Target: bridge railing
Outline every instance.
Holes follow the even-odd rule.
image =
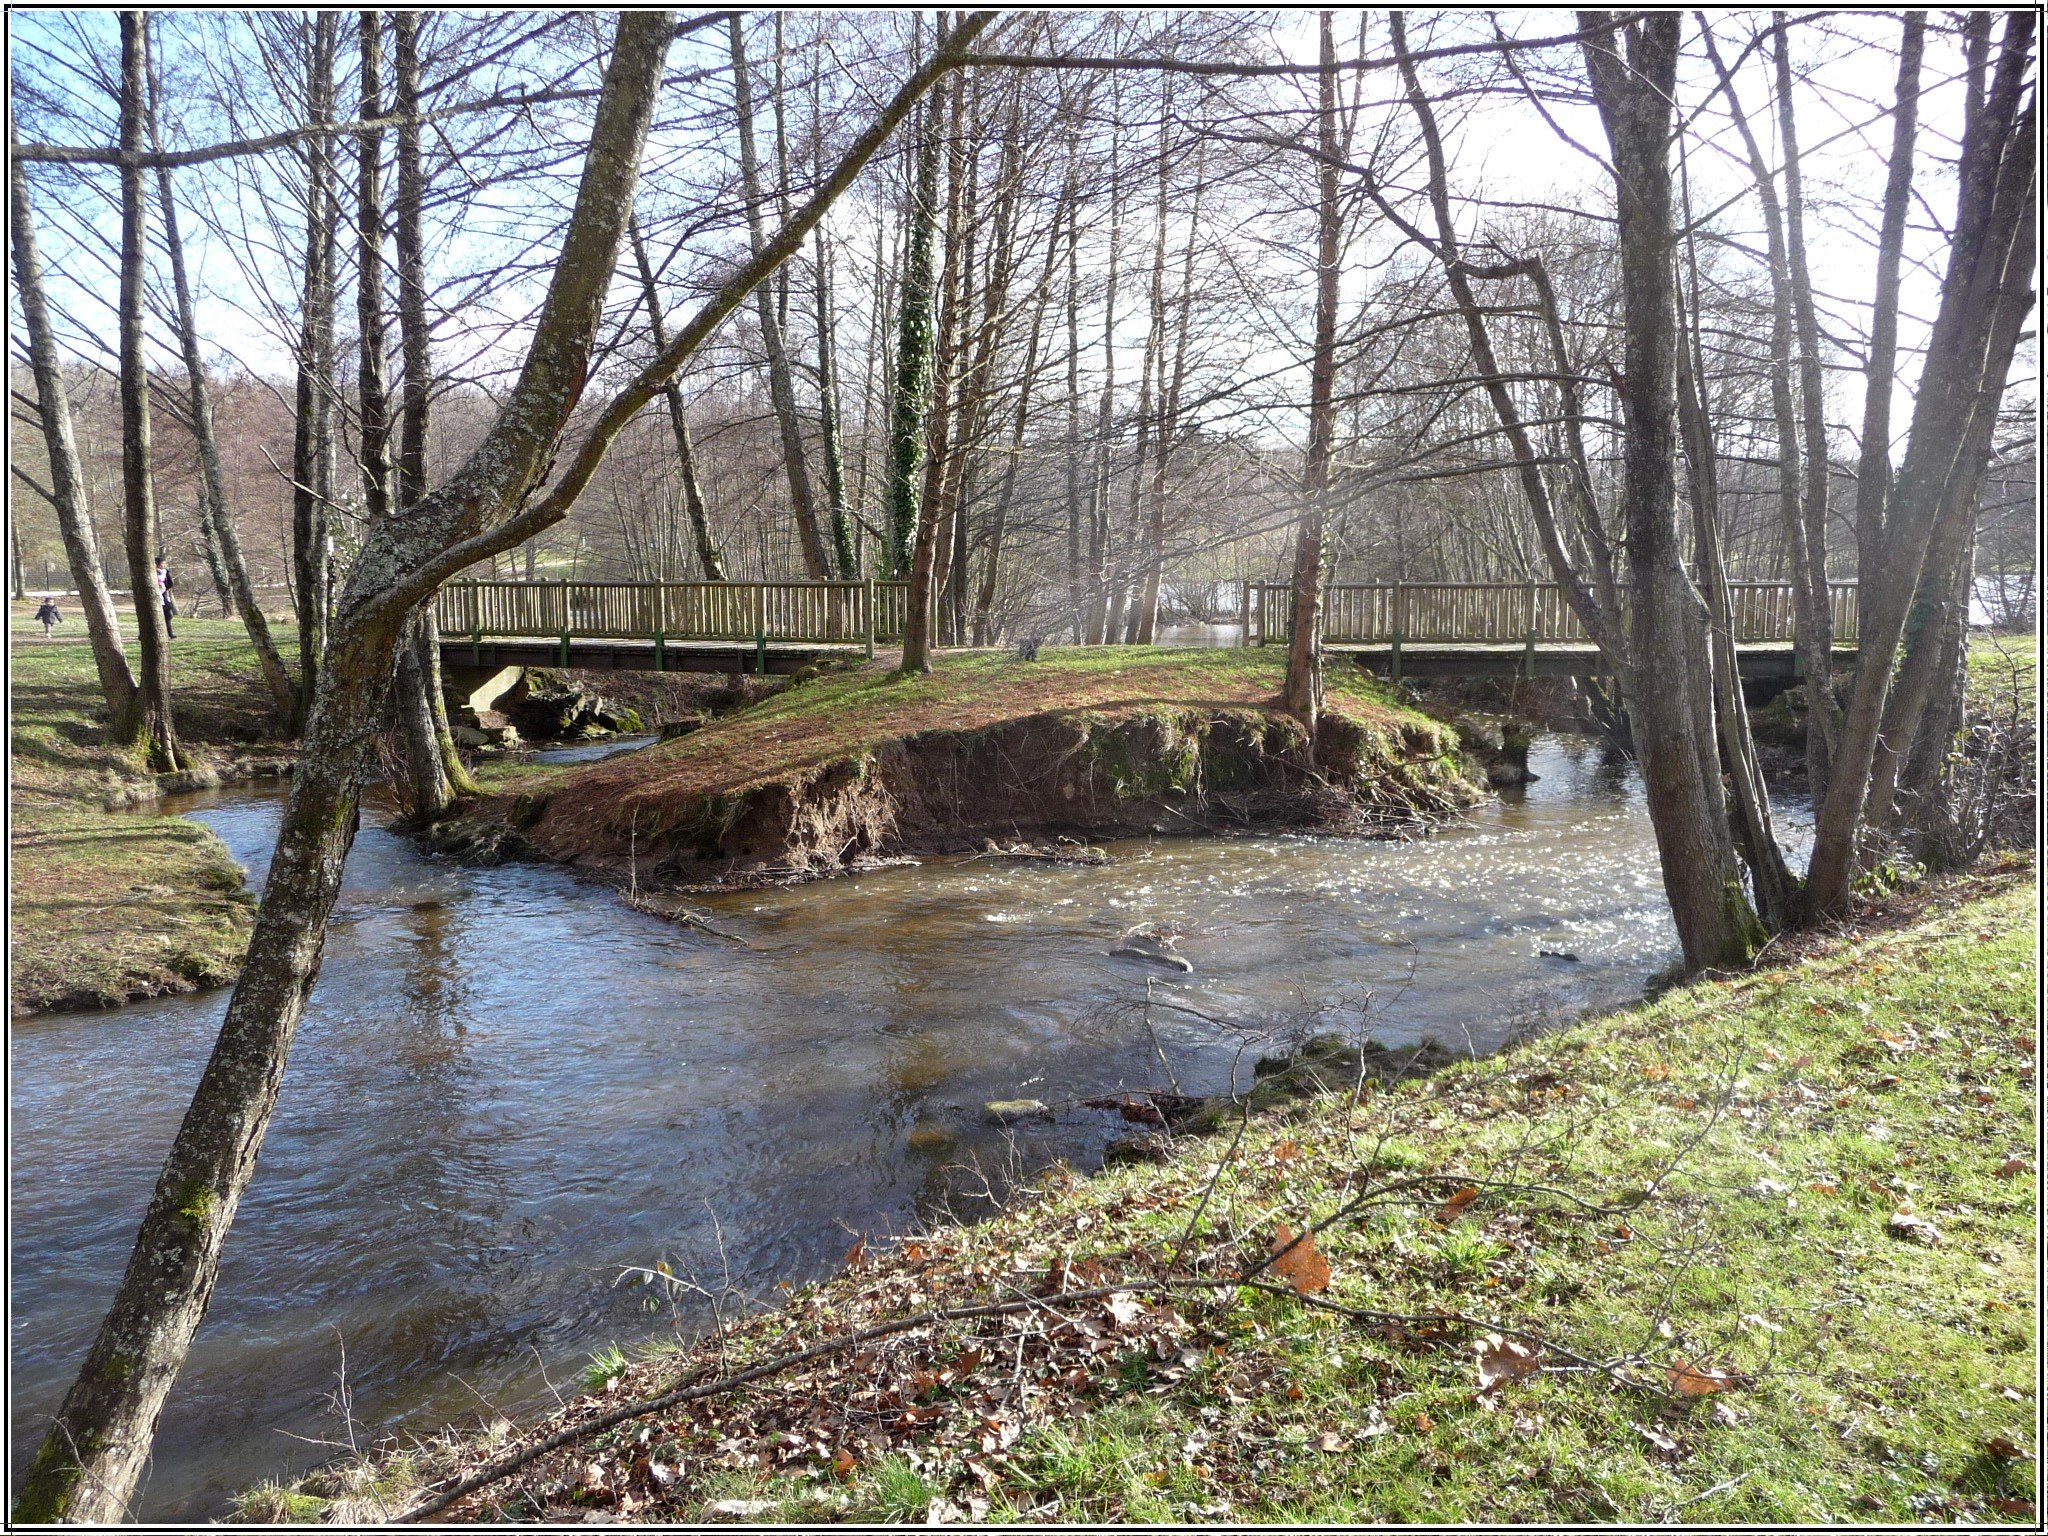
[[[1547,583],[1388,583],[1335,585],[1324,590],[1322,636],[1327,643],[1361,643],[1586,643],[1589,637],[1558,585]],[[1792,585],[1782,582],[1734,582],[1729,585],[1733,637],[1739,644],[1793,640],[1795,615]],[[1292,611],[1291,585],[1255,583],[1247,596],[1247,643],[1257,645],[1285,639]],[[1829,583],[1831,618],[1838,643],[1857,639],[1858,599],[1856,582]]]
[[[855,644],[901,638],[909,584],[902,581],[701,582],[697,583],[458,581],[445,585],[436,598],[436,623],[450,637],[564,637],[753,642],[758,640]]]

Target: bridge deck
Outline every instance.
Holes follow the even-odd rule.
[[[506,667],[573,668],[584,670],[707,673],[763,672],[769,675],[788,675],[821,661],[865,658],[865,645],[769,640],[763,646],[751,641],[665,641],[659,651],[654,640],[572,637],[565,644],[558,638],[526,637],[468,639],[444,634],[440,643],[444,667],[471,667],[495,670]]]

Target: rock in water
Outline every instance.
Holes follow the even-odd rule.
[[[988,1101],[985,1106],[989,1119],[997,1124],[1008,1125],[1030,1119],[1051,1117],[1051,1112],[1046,1104],[1034,1098]]]

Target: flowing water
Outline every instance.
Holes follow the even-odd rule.
[[[1123,1088],[1223,1089],[1302,1023],[1485,1050],[1513,1032],[1627,998],[1676,955],[1639,784],[1627,762],[1586,741],[1543,739],[1530,756],[1540,780],[1426,839],[1405,843],[1276,836],[1124,842],[1103,868],[949,860],[701,903],[741,943],[659,922],[553,867],[462,868],[426,857],[366,816],[258,1172],[236,1218],[211,1311],[163,1417],[143,1514],[203,1519],[231,1490],[324,1460],[349,1432],[332,1401],[344,1379],[357,1437],[535,1406],[595,1348],[696,1324],[625,1272],[657,1263],[756,1294],[833,1269],[857,1234],[900,1232],[946,1208],[972,1212],[982,1177],[1060,1157],[1091,1167],[1121,1126],[1112,1115],[1075,1107],[1011,1133],[986,1124],[985,1100],[1031,1096],[1053,1104]],[[12,1414],[18,1474],[98,1323],[226,1002],[220,992],[12,1024]],[[219,833],[260,886],[280,808],[275,793],[223,792],[180,804]],[[1125,928],[1148,920],[1179,928],[1191,976],[1106,954]],[[1144,1001],[1151,994],[1245,1026],[1228,1029]]]

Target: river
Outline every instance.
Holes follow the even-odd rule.
[[[325,1460],[350,1433],[331,1402],[344,1379],[357,1438],[535,1407],[596,1348],[695,1326],[700,1315],[621,1275],[657,1263],[756,1295],[833,1269],[857,1234],[900,1233],[948,1208],[972,1214],[980,1175],[1065,1157],[1086,1168],[1122,1125],[1085,1108],[1009,1133],[985,1124],[984,1100],[1028,1096],[1056,1103],[1129,1086],[1219,1090],[1303,1023],[1484,1050],[1514,1032],[1628,998],[1676,954],[1639,783],[1627,762],[1584,740],[1542,738],[1530,756],[1539,778],[1426,839],[1396,843],[1279,835],[1121,842],[1102,868],[944,860],[701,903],[743,945],[655,920],[553,867],[462,868],[426,857],[366,815],[260,1167],[230,1235],[214,1303],[161,1422],[143,1516],[193,1520],[220,1512],[228,1491]],[[219,1023],[225,991],[15,1022],[11,1028],[12,1414],[18,1475],[104,1311],[153,1180]],[[218,832],[260,885],[282,803],[274,792],[224,792],[178,803]],[[1126,926],[1171,923],[1196,970],[1149,984],[1243,1030],[1144,1005],[1149,967],[1105,953]]]

